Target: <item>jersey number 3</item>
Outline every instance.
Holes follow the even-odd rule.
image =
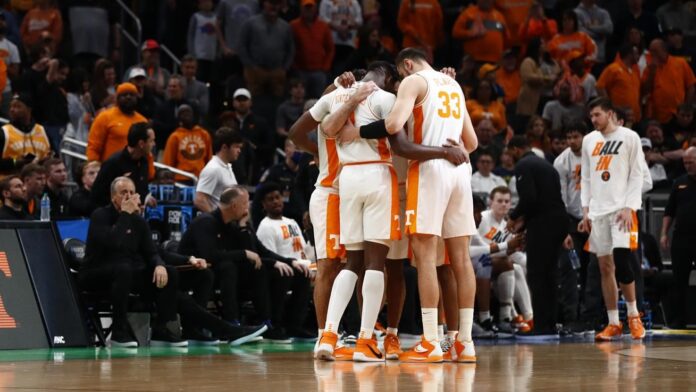
[[[442,106],[438,110],[438,115],[442,118],[447,118],[452,117],[456,119],[460,119],[461,115],[461,99],[459,94],[455,92],[449,94],[443,90],[438,93],[438,98],[442,99]]]

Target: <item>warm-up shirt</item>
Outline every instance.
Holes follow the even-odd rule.
[[[266,216],[259,224],[256,234],[260,242],[269,250],[285,257],[297,260],[306,258],[304,250],[307,247],[300,227],[294,219],[283,217],[280,219],[272,219]]]
[[[645,160],[641,145],[640,139],[637,133],[625,127],[618,127],[615,131],[605,135],[596,130],[585,136],[582,148],[582,176],[581,193],[582,207],[589,207],[589,215],[591,219],[620,210],[627,207],[638,211],[641,207],[642,197],[643,171],[640,162]]]
[[[568,146],[555,160],[553,164],[560,177],[561,193],[563,201],[566,207],[566,211],[572,216],[580,220],[583,215],[581,200],[581,190],[582,180],[581,175],[582,157],[575,155]]]
[[[486,210],[481,213],[481,222],[478,228],[479,234],[486,244],[490,245],[492,243],[500,244],[510,239],[511,234],[507,229],[507,221],[504,217],[501,221],[496,220],[492,210]]]

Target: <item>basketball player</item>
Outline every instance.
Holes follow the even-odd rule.
[[[324,117],[314,118],[311,111],[306,111],[290,129],[289,136],[298,147],[317,156],[319,172],[315,188],[310,198],[309,211],[314,233],[317,264],[317,274],[315,280],[315,288],[313,296],[317,321],[319,328],[318,337],[321,338],[326,320],[326,313],[333,283],[342,266],[340,261],[345,255],[345,249],[340,243],[340,223],[338,182],[339,164],[336,139],[327,137],[321,129],[317,129],[317,139],[316,143],[309,138],[309,134],[316,129]],[[353,352],[351,348],[340,345],[334,350],[334,359],[339,360],[352,360]],[[374,91],[374,86],[366,85],[360,87],[351,98],[356,101],[356,105]]]
[[[353,357],[357,361],[383,361],[384,357],[372,336],[384,290],[384,262],[391,240],[400,238],[397,180],[391,162],[391,154],[386,139],[380,140],[359,140],[337,147],[338,157],[342,168],[339,175],[340,237],[349,252],[346,268],[338,274],[334,283],[328,309],[325,329],[316,352],[318,358],[332,360],[337,339],[337,325],[351,297],[361,269],[366,268],[363,286],[363,304],[361,330]],[[395,99],[393,95],[381,89],[374,91],[361,106],[350,100],[356,88],[361,88],[370,82],[393,89],[393,85],[398,79],[398,75],[388,63],[378,62],[372,64],[363,80],[367,83],[360,83],[349,89],[340,88],[324,96],[310,111],[313,118],[324,118],[321,129],[329,137],[335,137],[350,114],[359,122],[366,123],[386,117]],[[428,158],[447,158],[459,162],[466,158],[459,147],[455,146],[423,149]]]
[[[509,188],[502,186],[493,189],[490,194],[490,209],[482,212],[478,231],[479,235],[487,245],[497,243],[499,251],[507,251],[500,255],[493,255],[491,261],[492,267],[496,274],[497,293],[500,304],[499,315],[499,330],[510,335],[515,332],[517,327],[520,331],[526,332],[530,330],[527,320],[532,323],[533,315],[529,290],[523,270],[523,266],[518,263],[514,263],[514,258],[525,258],[515,247],[508,250],[507,245],[508,241],[513,239],[512,233],[507,230],[507,222],[506,217],[511,207],[511,192]],[[490,303],[482,300],[479,307],[479,320],[482,327],[490,332],[493,324],[489,309]],[[512,313],[514,310],[513,299],[518,301],[522,311],[524,321],[513,327]],[[487,298],[489,294],[481,290],[477,293],[482,297]]]
[[[409,169],[407,183],[406,225],[417,266],[424,334],[420,344],[400,356],[400,360],[411,362],[442,362],[443,354],[438,340],[437,325],[438,321],[437,312],[439,292],[436,269],[438,235],[445,239],[447,251],[457,283],[459,310],[459,333],[453,347],[456,360],[462,362],[475,362],[475,351],[471,335],[475,289],[475,278],[469,255],[469,237],[477,232],[473,217],[472,196],[470,184],[471,168],[469,164],[454,166],[443,159],[420,162],[411,162]],[[406,48],[399,53],[396,63],[399,72],[404,78],[400,85],[395,104],[386,121],[375,122],[360,128],[360,136],[364,138],[379,138],[399,132],[408,122],[409,136],[414,143],[432,146],[442,146],[448,139],[461,140],[466,151],[471,152],[477,147],[477,139],[466,108],[462,89],[455,80],[434,70],[427,61],[425,53],[415,48]]]
[[[607,98],[597,98],[589,103],[590,117],[596,130],[586,135],[582,142],[581,197],[583,217],[578,227],[579,231],[590,233],[589,239],[590,251],[596,253],[599,261],[602,283],[602,290],[608,314],[609,323],[604,330],[596,335],[597,340],[612,340],[622,337],[622,326],[618,314],[618,298],[616,280],[619,281],[623,295],[626,299],[629,328],[634,339],[642,339],[645,335],[645,330],[640,319],[636,304],[633,264],[630,259],[632,243],[637,242],[637,219],[635,213],[641,206],[641,189],[643,181],[643,172],[641,164],[644,159],[639,136],[632,130],[619,126],[616,121],[611,103]]]

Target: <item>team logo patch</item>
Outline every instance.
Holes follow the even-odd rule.
[[[608,182],[611,177],[610,172],[608,171],[604,171],[601,175],[601,179],[606,182],[607,180]]]

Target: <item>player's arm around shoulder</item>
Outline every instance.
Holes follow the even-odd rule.
[[[418,101],[424,97],[427,92],[427,83],[423,77],[414,74],[407,77],[400,84],[392,110],[385,120],[386,129],[389,134],[394,134],[400,131],[404,126],[411,115],[414,107]]]

